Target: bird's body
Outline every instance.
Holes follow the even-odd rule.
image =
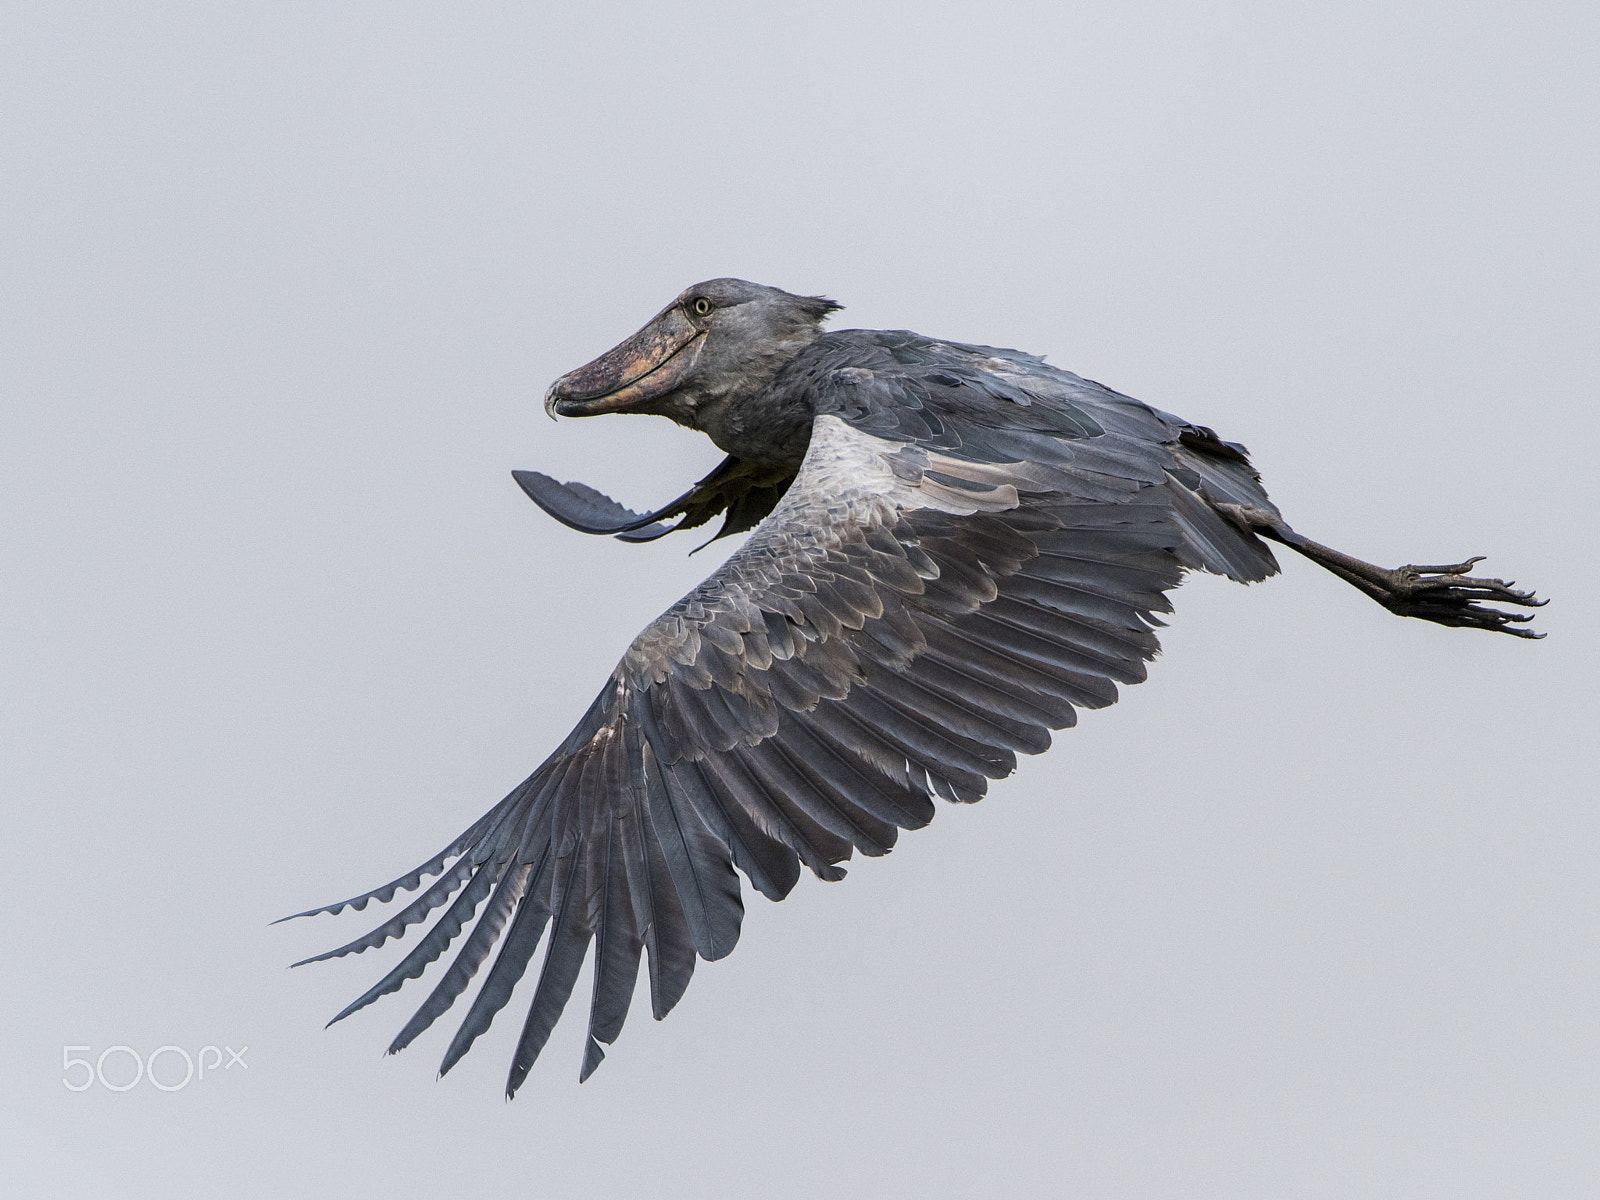
[[[505,1004],[543,937],[547,951],[507,1086],[514,1092],[547,1039],[593,942],[596,967],[584,1077],[620,1031],[644,956],[658,1019],[679,1000],[697,958],[718,959],[734,948],[743,911],[737,870],[772,900],[788,894],[802,865],[831,880],[855,850],[875,856],[934,816],[933,796],[970,803],[1084,709],[1113,703],[1119,685],[1143,680],[1170,590],[1188,569],[1254,582],[1279,570],[1265,537],[1294,547],[1398,612],[1450,624],[1524,632],[1485,601],[1533,603],[1503,583],[1466,577],[1468,565],[1384,571],[1301,538],[1282,521],[1241,446],[1027,354],[888,331],[820,331],[832,303],[729,279],[689,288],[631,340],[553,385],[546,403],[553,413],[655,412],[707,433],[731,457],[691,491],[656,513],[634,514],[588,488],[521,471],[518,482],[550,513],[575,528],[641,541],[727,513],[722,533],[755,530],[722,567],[636,637],[577,728],[528,780],[424,866],[379,890],[317,911],[336,911],[441,877],[383,927],[321,958],[374,947],[447,903],[445,914],[398,967],[338,1016],[342,1017],[420,975],[478,913],[452,965],[390,1049],[404,1047],[460,996],[498,940],[504,943],[444,1059],[447,1071]]]

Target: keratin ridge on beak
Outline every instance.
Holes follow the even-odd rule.
[[[680,386],[694,366],[705,333],[693,324],[678,305],[661,313],[633,336],[590,363],[558,378],[545,394],[545,410],[549,416],[587,416],[619,411],[648,401]]]

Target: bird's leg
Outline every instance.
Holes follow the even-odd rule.
[[[1499,579],[1476,578],[1467,574],[1482,556],[1459,563],[1443,565],[1407,565],[1387,570],[1308,539],[1284,525],[1276,515],[1260,509],[1214,502],[1215,507],[1238,526],[1292,548],[1358,589],[1394,613],[1451,626],[1491,630],[1527,638],[1539,638],[1545,635],[1520,626],[1533,619],[1532,615],[1508,612],[1489,606],[1495,603],[1535,608],[1548,602]]]

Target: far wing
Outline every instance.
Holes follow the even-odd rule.
[[[338,1020],[417,977],[466,930],[459,952],[389,1049],[401,1050],[458,1000],[498,943],[499,950],[441,1064],[448,1071],[507,1002],[541,943],[545,953],[506,1086],[513,1095],[547,1040],[592,945],[596,962],[583,1079],[622,1029],[643,960],[658,1020],[682,997],[698,958],[719,959],[734,948],[743,912],[738,872],[772,900],[787,895],[804,864],[822,879],[839,879],[851,853],[886,854],[900,832],[931,820],[934,796],[969,803],[1075,719],[1076,709],[1112,704],[1119,684],[1139,682],[1158,646],[1152,628],[1186,565],[1233,573],[1229,561],[1261,563],[1254,539],[1215,515],[1174,425],[1127,398],[1048,396],[1041,382],[1021,413],[967,403],[968,383],[919,383],[915,372],[857,370],[826,380],[809,450],[796,481],[743,548],[638,636],[577,728],[530,778],[423,867],[376,891],[317,911],[340,911],[441,876],[381,927],[319,959],[373,948],[443,906],[444,913],[396,968],[334,1018]]]
[[[712,541],[751,529],[770,513],[794,478],[791,473],[766,470],[731,456],[688,491],[661,509],[645,514],[636,513],[588,485],[577,482],[561,483],[537,471],[513,470],[513,478],[530,498],[556,520],[582,533],[617,536],[621,540],[635,542],[650,541],[677,530],[698,527],[723,511],[728,515]],[[681,518],[674,524],[666,523],[673,517]]]
[[[673,526],[662,523],[661,517],[671,515],[672,506],[645,515],[629,509],[590,486],[576,481],[562,483],[537,471],[513,470],[513,477],[526,494],[547,513],[563,524],[578,531],[591,534],[624,536],[626,540],[651,540],[672,531]]]

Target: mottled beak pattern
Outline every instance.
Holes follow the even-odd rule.
[[[546,392],[545,409],[550,416],[588,416],[625,410],[677,389],[693,369],[706,332],[694,324],[678,303],[660,313],[638,332],[597,359],[557,379]]]

